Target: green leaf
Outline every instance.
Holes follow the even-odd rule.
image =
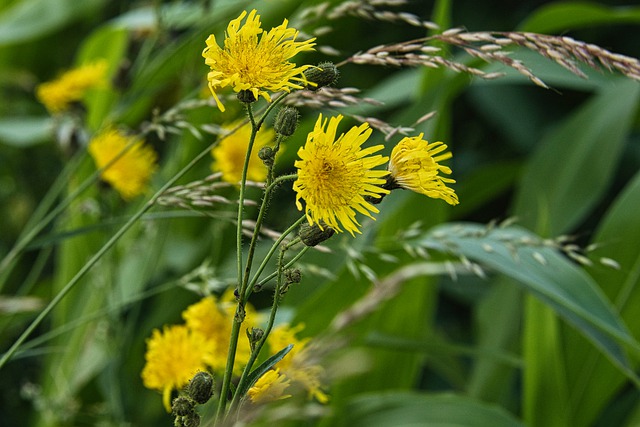
[[[47,34],[64,27],[79,19],[96,11],[107,1],[103,0],[85,0],[81,1],[71,0],[22,0],[0,15],[0,46],[24,42]]]
[[[582,28],[608,24],[610,25],[630,23],[640,23],[640,7],[627,6],[621,7],[610,7],[590,2],[556,2],[542,6],[528,17],[519,27],[520,31],[536,32],[549,34]]]
[[[525,300],[525,308],[523,342],[524,363],[526,367],[523,372],[524,380],[523,418],[528,426],[563,427],[571,424],[568,419],[570,415],[566,409],[569,394],[567,389],[565,369],[562,353],[561,329],[556,314],[547,306],[530,295]]]
[[[640,172],[633,179],[615,201],[600,224],[593,241],[597,248],[589,255],[594,262],[594,266],[589,268],[591,275],[616,306],[632,332],[636,336],[640,335],[640,318],[637,314],[637,308],[640,304],[640,227]],[[566,349],[568,364],[571,368],[570,384],[574,397],[575,426],[590,426],[608,401],[615,399],[626,380],[609,361],[605,360],[582,340],[568,339]],[[601,257],[612,258],[619,264],[619,268],[608,267],[600,263]]]
[[[514,210],[523,223],[543,235],[555,235],[566,232],[583,220],[604,194],[614,174],[616,165],[630,129],[640,95],[640,85],[631,80],[615,79],[616,83],[595,97],[544,139],[526,167]]]
[[[263,375],[277,363],[283,359],[291,350],[293,348],[293,344],[289,344],[289,345],[272,356],[267,359],[250,373],[248,377],[244,387],[236,391],[236,393],[240,392],[240,396],[244,396],[251,387],[257,382],[259,378]]]
[[[623,344],[632,348],[636,352],[640,352],[640,345],[632,336],[609,301],[589,275],[555,250],[544,243],[543,239],[520,227],[512,227],[489,229],[480,225],[467,223],[453,223],[443,225],[435,228],[417,242],[421,246],[461,255],[515,279],[518,284],[552,308],[555,312],[575,327],[598,348],[623,372],[630,378],[636,379],[623,348]]]
[[[51,134],[54,128],[53,122],[50,117],[13,117],[0,120],[0,143],[18,147],[27,147],[39,144],[50,140]]]
[[[466,397],[453,394],[440,394],[434,395],[406,392],[364,395],[354,399],[350,403],[346,415],[339,425],[353,427],[363,426],[370,427],[386,427],[390,426],[401,427],[418,426],[441,427],[463,426],[470,427],[518,427],[524,425],[501,408]]]

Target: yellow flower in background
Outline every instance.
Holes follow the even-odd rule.
[[[215,371],[223,371],[226,365],[233,319],[235,314],[235,305],[229,298],[230,294],[226,294],[219,300],[212,296],[206,297],[189,307],[181,314],[188,328],[202,335],[210,344],[205,359],[206,363]],[[247,339],[239,339],[236,354],[236,361],[233,372],[240,373],[250,357],[251,349]],[[241,329],[241,337],[245,337],[247,329],[255,326],[257,315],[251,305],[245,306],[246,316]]]
[[[272,370],[268,371],[259,378],[253,386],[249,389],[247,393],[253,403],[265,403],[290,397],[292,395],[285,395],[284,392],[291,382],[285,375],[280,374],[279,369]]]
[[[292,186],[296,193],[296,204],[299,210],[303,209],[300,199],[304,199],[306,206],[304,210],[310,225],[317,224],[322,229],[321,220],[337,231],[342,231],[340,225],[353,236],[355,232],[360,233],[358,228],[359,224],[356,218],[356,211],[373,218],[370,212],[379,213],[378,209],[366,200],[365,197],[378,198],[390,192],[380,187],[385,183],[385,177],[389,173],[384,170],[373,170],[373,168],[386,162],[389,158],[372,154],[382,149],[382,145],[361,149],[361,145],[366,141],[372,132],[367,123],[351,128],[346,134],[342,134],[336,139],[337,126],[342,119],[342,115],[331,117],[327,127],[327,120],[320,114],[313,130],[308,136],[305,145],[299,149],[298,154],[301,160],[296,160],[294,164],[298,171],[298,177]]]
[[[251,133],[251,125],[247,123],[234,132],[229,134],[221,140],[219,144],[212,149],[211,153],[214,160],[211,167],[212,171],[217,172],[222,172],[222,179],[227,182],[234,184],[238,184],[241,180],[243,167]],[[267,168],[261,159],[257,155],[259,149],[275,140],[275,131],[272,129],[265,129],[263,126],[256,135],[253,151],[250,158],[247,171],[247,179],[251,181],[264,182],[267,177]],[[225,129],[231,130],[240,124],[240,122],[236,122],[225,126]]]
[[[90,89],[107,85],[107,71],[108,65],[106,60],[101,60],[84,65],[66,72],[56,79],[52,81],[43,83],[38,86],[36,90],[36,95],[39,100],[47,109],[50,113],[59,113],[67,110],[72,103],[82,100],[85,94]]]
[[[123,155],[101,173],[101,178],[115,188],[125,200],[129,200],[143,193],[147,188],[151,177],[157,168],[156,162],[157,156],[154,150],[149,146],[144,145],[143,141],[133,136],[129,136],[115,129],[110,128],[94,137],[89,143],[88,150],[98,169],[106,166],[128,146],[131,145]]]
[[[313,39],[301,42],[295,41],[299,33],[295,28],[287,28],[288,21],[285,19],[281,25],[266,32],[261,28],[260,17],[254,9],[248,14],[244,11],[228,25],[223,49],[219,46],[214,35],[210,35],[206,41],[207,46],[202,54],[211,71],[207,74],[208,85],[220,110],[224,112],[225,110],[215,91],[230,85],[235,92],[249,90],[256,100],[261,96],[270,102],[270,97],[267,91],[276,92],[303,88],[300,84],[306,81],[302,72],[311,66],[306,65],[298,67],[289,60],[300,52],[313,50]],[[241,21],[246,17],[246,21],[241,26]]]
[[[145,356],[146,363],[141,374],[144,386],[151,389],[161,391],[163,396],[163,404],[168,413],[171,409],[170,400],[172,390],[184,387],[197,372],[205,370],[205,356],[209,350],[206,338],[201,334],[190,330],[184,325],[165,326],[161,333],[158,329],[153,330],[152,335],[147,341],[147,350]]]
[[[459,203],[458,197],[452,188],[448,188],[446,184],[455,183],[455,180],[441,176],[440,173],[451,174],[451,169],[438,163],[452,157],[451,152],[445,152],[448,146],[440,142],[429,143],[422,139],[424,134],[414,137],[405,137],[393,148],[388,167],[391,180],[391,188],[404,188],[434,198],[439,198],[454,206]]]
[[[328,403],[329,397],[322,389],[322,384],[321,379],[324,372],[323,367],[313,362],[308,346],[310,338],[298,339],[295,335],[304,328],[304,324],[298,324],[295,328],[287,324],[283,324],[273,328],[267,339],[272,354],[276,353],[292,343],[293,347],[276,365],[282,374],[304,388],[308,392],[309,398],[313,398],[322,403]]]

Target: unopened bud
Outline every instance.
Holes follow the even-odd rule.
[[[311,247],[315,246],[331,237],[335,234],[335,230],[330,227],[322,222],[322,230],[318,224],[309,225],[308,223],[303,223],[300,228],[298,234],[304,244]]]
[[[194,404],[192,400],[184,396],[179,396],[173,400],[171,409],[173,414],[177,416],[182,416],[190,414],[194,411]]]
[[[194,376],[189,383],[187,392],[190,398],[198,404],[204,404],[213,396],[213,387],[214,383],[212,375],[207,372],[200,371]]]
[[[248,90],[242,90],[238,92],[237,97],[240,102],[248,104],[256,102],[257,100],[252,91]]]
[[[295,284],[300,283],[301,279],[301,273],[300,269],[296,268],[292,269],[288,269],[284,271],[285,279],[285,283],[290,284]]]
[[[301,279],[301,274],[300,270],[296,268],[297,269],[288,269],[284,271],[284,281],[280,290],[280,297],[284,296],[288,291],[291,285],[299,283]]]
[[[275,159],[275,154],[274,150],[270,147],[266,146],[261,148],[258,152],[258,157],[262,160],[265,165],[265,166],[269,167],[273,166]]]
[[[297,128],[299,119],[299,114],[297,109],[293,107],[285,107],[280,109],[276,117],[274,125],[274,129],[276,133],[285,136],[289,136],[293,135]]]
[[[175,425],[181,427],[198,427],[200,424],[200,416],[195,412],[193,412],[189,414],[181,417],[176,418],[176,422]]]
[[[339,76],[339,72],[336,66],[331,62],[322,62],[316,66],[307,69],[303,73],[308,82],[316,83],[313,85],[307,85],[307,89],[314,91],[320,88],[334,84],[337,80]]]
[[[264,331],[260,328],[253,327],[251,328],[246,330],[246,333],[250,343],[250,347],[252,351],[255,349],[257,343],[262,339],[264,335]]]

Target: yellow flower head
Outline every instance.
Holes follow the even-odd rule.
[[[414,137],[404,137],[393,149],[388,167],[392,181],[392,188],[404,188],[434,198],[439,198],[454,206],[459,203],[458,197],[452,188],[447,187],[447,183],[455,183],[455,180],[440,176],[439,173],[450,174],[451,169],[438,163],[452,157],[451,152],[444,152],[448,146],[440,142],[429,143],[422,139],[424,134]]]
[[[251,91],[255,99],[261,96],[270,102],[270,97],[267,91],[288,91],[303,88],[298,82],[306,82],[302,72],[311,66],[306,65],[298,67],[289,60],[302,51],[313,50],[313,39],[301,42],[295,41],[299,33],[295,28],[287,28],[288,21],[285,19],[281,25],[266,32],[261,28],[260,17],[254,9],[248,14],[244,11],[228,25],[223,49],[218,45],[214,35],[210,35],[206,41],[207,46],[202,54],[211,70],[207,77],[209,87],[221,112],[225,110],[216,93],[217,89],[231,86],[236,93],[245,90]],[[246,17],[246,22],[241,26],[241,21]]]
[[[309,398],[314,398],[321,403],[326,403],[329,399],[328,395],[321,389],[322,385],[321,378],[324,372],[322,366],[312,363],[308,348],[309,338],[301,339],[296,338],[296,334],[304,328],[304,324],[298,324],[295,328],[285,323],[274,328],[268,336],[268,342],[272,354],[276,353],[292,343],[293,347],[277,365],[284,375],[300,385],[308,392]]]
[[[85,94],[89,89],[106,85],[107,81],[107,62],[103,59],[68,71],[53,81],[43,83],[38,86],[36,90],[36,95],[40,102],[45,105],[48,111],[52,113],[58,113],[67,110],[72,103],[82,100]]]
[[[241,180],[243,167],[251,133],[251,125],[247,123],[234,132],[229,134],[221,140],[219,144],[210,151],[214,160],[210,168],[215,172],[222,172],[222,179],[227,182],[234,184],[238,184]],[[249,161],[247,172],[247,179],[252,181],[263,182],[267,179],[267,168],[257,154],[258,149],[274,141],[275,137],[275,133],[273,129],[266,129],[262,127],[255,137],[254,148]],[[224,127],[230,130],[237,126],[240,122],[236,122]]]
[[[149,146],[145,146],[143,141],[127,135],[115,129],[107,129],[93,138],[89,144],[88,150],[98,168],[102,168],[109,164],[113,159],[121,154],[125,147],[129,147],[124,154],[102,172],[101,178],[115,188],[125,200],[129,200],[143,193],[148,186],[151,176],[157,168],[156,162],[157,156],[154,150]]]
[[[218,301],[215,297],[209,296],[188,307],[182,314],[188,328],[204,336],[210,342],[209,351],[205,356],[205,361],[215,371],[223,371],[226,365],[230,337],[235,310],[235,305],[224,301]],[[250,357],[250,345],[247,339],[239,339],[234,370],[239,373]],[[242,325],[241,336],[246,336],[246,330],[255,325],[257,315],[251,306],[245,306],[246,318]]]
[[[253,386],[249,389],[247,393],[253,403],[265,403],[290,397],[292,395],[285,395],[284,392],[290,384],[290,380],[280,373],[279,369],[269,370],[259,378]]]
[[[296,193],[296,204],[299,210],[303,209],[300,199],[304,199],[306,204],[305,213],[310,225],[317,224],[322,229],[321,220],[337,231],[342,231],[339,223],[352,235],[359,232],[356,211],[373,218],[370,212],[379,213],[377,208],[367,201],[366,197],[379,198],[390,191],[379,187],[385,183],[384,177],[389,173],[383,170],[373,170],[373,168],[386,162],[389,158],[378,155],[370,155],[382,149],[382,144],[361,150],[361,145],[366,141],[372,132],[367,123],[351,128],[346,134],[342,134],[336,139],[337,127],[343,116],[331,117],[329,125],[320,114],[313,130],[308,136],[305,146],[299,149],[298,154],[301,160],[297,160],[294,164],[298,171],[298,177],[293,186]]]
[[[204,360],[208,345],[203,335],[192,331],[181,324],[168,327],[164,327],[162,332],[156,329],[152,333],[151,338],[147,340],[147,350],[145,356],[146,363],[141,374],[144,386],[148,388],[162,391],[164,408],[170,413],[170,399],[172,390],[184,387],[197,372],[206,369]]]

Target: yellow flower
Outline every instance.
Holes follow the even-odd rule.
[[[210,68],[207,78],[209,87],[220,110],[224,112],[225,110],[216,93],[217,89],[231,86],[235,92],[250,91],[255,99],[261,96],[270,102],[270,97],[267,91],[288,91],[302,88],[301,84],[306,82],[302,72],[311,66],[306,65],[298,67],[289,60],[301,51],[313,50],[313,39],[301,42],[295,41],[299,33],[295,28],[287,28],[288,21],[285,19],[281,25],[266,32],[261,28],[260,17],[254,9],[248,14],[244,10],[240,16],[229,23],[224,41],[224,49],[219,46],[214,35],[210,35],[206,41],[207,46],[202,54]],[[246,22],[241,26],[241,21],[246,17]]]
[[[163,403],[166,410],[170,412],[170,399],[172,390],[184,387],[198,371],[206,370],[204,359],[208,345],[203,335],[192,331],[183,325],[175,325],[169,327],[165,326],[162,332],[156,329],[152,331],[152,337],[147,340],[147,350],[145,356],[146,363],[141,374],[145,387],[161,391],[163,395]]]
[[[291,397],[291,395],[285,395],[284,392],[290,384],[290,380],[280,373],[279,369],[269,370],[259,378],[253,386],[249,389],[247,393],[253,403],[264,403]]]
[[[268,341],[270,349],[273,354],[281,350],[292,343],[293,347],[282,360],[277,363],[278,367],[286,377],[297,383],[306,389],[310,398],[314,398],[321,403],[326,403],[329,399],[328,395],[321,390],[322,384],[320,379],[324,372],[322,366],[313,363],[311,355],[307,346],[310,341],[309,337],[301,340],[297,339],[295,335],[304,328],[304,324],[298,324],[295,328],[285,323],[274,328],[268,336]]]
[[[251,133],[251,125],[247,123],[234,132],[229,134],[215,147],[211,151],[214,161],[210,167],[214,172],[218,171],[222,172],[222,179],[227,182],[234,184],[239,184],[242,176],[242,171]],[[258,149],[274,141],[275,133],[273,129],[266,129],[263,127],[256,136],[254,144],[254,148],[249,161],[247,173],[247,179],[252,181],[263,182],[267,179],[267,168],[257,154]],[[240,122],[237,122],[224,126],[228,131],[238,126]]]
[[[205,356],[205,361],[215,371],[223,371],[226,365],[233,319],[235,312],[235,304],[225,301],[225,296],[219,301],[212,295],[188,307],[182,314],[187,326],[191,330],[203,335],[210,342],[209,351]],[[248,340],[241,338],[238,343],[234,368],[234,372],[240,373],[250,356],[251,349]],[[254,326],[257,316],[251,306],[247,305],[245,309],[246,317],[242,325],[241,337],[246,337],[246,330]]]
[[[448,146],[439,141],[430,144],[422,139],[424,134],[414,137],[405,137],[393,148],[388,168],[390,172],[391,188],[404,188],[434,198],[439,198],[454,206],[459,203],[458,197],[452,188],[447,187],[447,183],[455,183],[455,180],[440,176],[438,173],[451,174],[451,169],[438,163],[452,157],[451,152],[442,153]]]
[[[107,62],[103,59],[68,71],[53,81],[43,83],[38,86],[36,90],[36,95],[40,102],[45,105],[48,111],[52,113],[58,113],[67,110],[71,103],[82,100],[85,94],[89,89],[106,85]]]
[[[143,141],[114,129],[107,129],[93,138],[89,144],[88,150],[98,168],[103,168],[124,150],[126,146],[130,146],[122,156],[101,173],[101,178],[115,188],[125,200],[129,200],[141,194],[146,190],[151,176],[157,168],[156,162],[157,156],[151,147],[144,145]]]
[[[297,160],[294,164],[298,171],[298,177],[293,186],[296,193],[296,204],[299,210],[303,209],[300,199],[304,199],[306,204],[305,213],[310,225],[317,224],[322,229],[321,220],[337,231],[342,231],[338,222],[352,235],[359,232],[356,211],[373,218],[370,212],[379,213],[378,209],[368,202],[366,198],[379,198],[390,191],[379,187],[385,183],[384,177],[389,173],[383,170],[373,170],[373,168],[386,162],[389,158],[378,155],[370,155],[382,149],[382,145],[361,149],[361,145],[366,141],[372,132],[367,123],[352,128],[336,140],[336,129],[343,116],[331,117],[329,125],[320,114],[313,130],[308,136],[305,146],[299,149],[298,154],[301,160]]]

